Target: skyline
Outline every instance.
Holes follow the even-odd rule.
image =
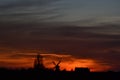
[[[35,54],[40,51],[41,54],[46,55],[51,55],[55,57],[56,59],[55,55],[59,56],[63,55],[67,56],[68,54],[69,56],[70,61],[68,59],[68,64],[65,59],[61,65],[64,69],[65,67],[65,62],[67,66],[71,60],[75,61],[74,62],[72,68],[77,67],[77,64],[90,67],[90,68],[94,67],[93,71],[99,69],[103,71],[108,69],[118,71],[120,70],[120,63],[118,62],[120,59],[120,24],[120,10],[119,0],[90,0],[92,1],[86,0],[1,0],[0,3],[0,11],[1,9],[0,16],[0,67],[4,66],[5,67],[10,67],[8,66],[23,64],[22,66],[32,66],[32,61]],[[86,64],[82,63],[82,60],[85,61]],[[47,62],[47,58],[45,61]],[[54,60],[57,61],[57,59]],[[51,66],[53,65],[48,65]],[[97,66],[99,65],[100,67]]]
[[[43,56],[43,63],[44,67],[49,69],[53,69],[54,67],[53,61],[57,63],[59,61],[61,61],[60,65],[60,69],[61,71],[64,70],[71,71],[75,70],[76,67],[87,68],[89,68],[91,72],[94,72],[99,71],[97,72],[101,71],[99,72],[103,71],[106,72],[110,70],[111,70],[111,66],[107,65],[105,64],[107,63],[102,63],[98,61],[86,58],[87,59],[83,58],[84,59],[80,58],[77,58],[71,55],[57,54],[53,53],[49,54],[51,53],[47,54],[39,54]],[[11,57],[13,58],[8,57],[10,58],[7,58],[7,60],[5,59],[5,62],[6,60],[9,64],[4,63],[4,61],[2,62],[1,63],[1,67],[4,67],[10,69],[20,69],[24,68],[25,69],[34,68],[34,61],[36,57],[36,55],[33,55],[36,53],[23,54],[25,53],[20,53],[16,55],[12,55]]]

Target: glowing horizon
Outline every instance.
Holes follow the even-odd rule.
[[[112,66],[102,64],[94,60],[90,59],[84,59],[76,58],[71,55],[64,55],[66,54],[62,55],[53,53],[51,55],[51,53],[49,54],[41,54],[43,57],[43,63],[46,68],[48,68],[53,69],[54,65],[53,66],[52,61],[55,61],[56,63],[60,60],[61,60],[60,67],[61,70],[65,70],[64,69],[68,71],[74,70],[76,66],[77,67],[85,67],[90,68],[90,71],[106,71],[112,68],[110,67]],[[19,53],[19,57],[18,59],[10,58],[4,59],[0,59],[1,62],[3,62],[3,65],[1,66],[0,67],[13,68],[13,69],[16,68],[33,68],[35,56],[34,53],[31,53],[27,55],[21,54],[21,58]]]

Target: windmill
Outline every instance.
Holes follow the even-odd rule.
[[[60,60],[57,64],[53,61],[52,63],[55,65],[54,70],[56,71],[60,71],[60,66],[58,65],[62,62]]]

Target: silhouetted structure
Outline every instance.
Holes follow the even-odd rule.
[[[61,61],[60,60],[57,64],[54,62],[52,63],[56,66],[54,67],[55,71],[45,68],[44,67],[42,59],[43,61],[43,57],[41,55],[37,54],[36,59],[35,57],[34,68],[24,69],[14,69],[0,68],[0,80],[120,80],[120,72],[110,72],[112,71],[104,72],[90,72],[90,69],[89,68],[77,67],[76,66],[75,71],[60,71],[60,67],[59,65]]]
[[[43,57],[38,53],[35,59],[34,64],[34,69],[41,70],[39,69],[43,70],[44,68],[43,61]]]
[[[90,69],[89,68],[79,67],[75,67],[75,72],[84,73],[89,73],[90,71]]]
[[[22,69],[14,69],[0,68],[0,80],[25,80],[23,79],[30,80],[120,80],[120,72],[115,72],[111,71],[105,72],[90,72],[90,69],[89,68],[79,67],[75,67],[75,71],[65,71],[67,70],[60,71],[60,66],[58,65],[62,62],[60,61],[57,63],[56,63],[53,61],[52,63],[55,65],[54,70],[48,69],[44,67],[43,62],[43,57],[39,54],[37,54],[35,58],[34,64],[34,68]]]
[[[62,62],[60,60],[57,64],[54,62],[52,63],[56,66],[54,67],[55,71],[58,71],[56,72],[60,71],[60,66],[58,65]]]

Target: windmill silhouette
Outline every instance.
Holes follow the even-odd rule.
[[[56,71],[60,71],[60,66],[58,65],[62,62],[60,60],[57,64],[53,61],[52,63],[55,65],[54,70]]]

